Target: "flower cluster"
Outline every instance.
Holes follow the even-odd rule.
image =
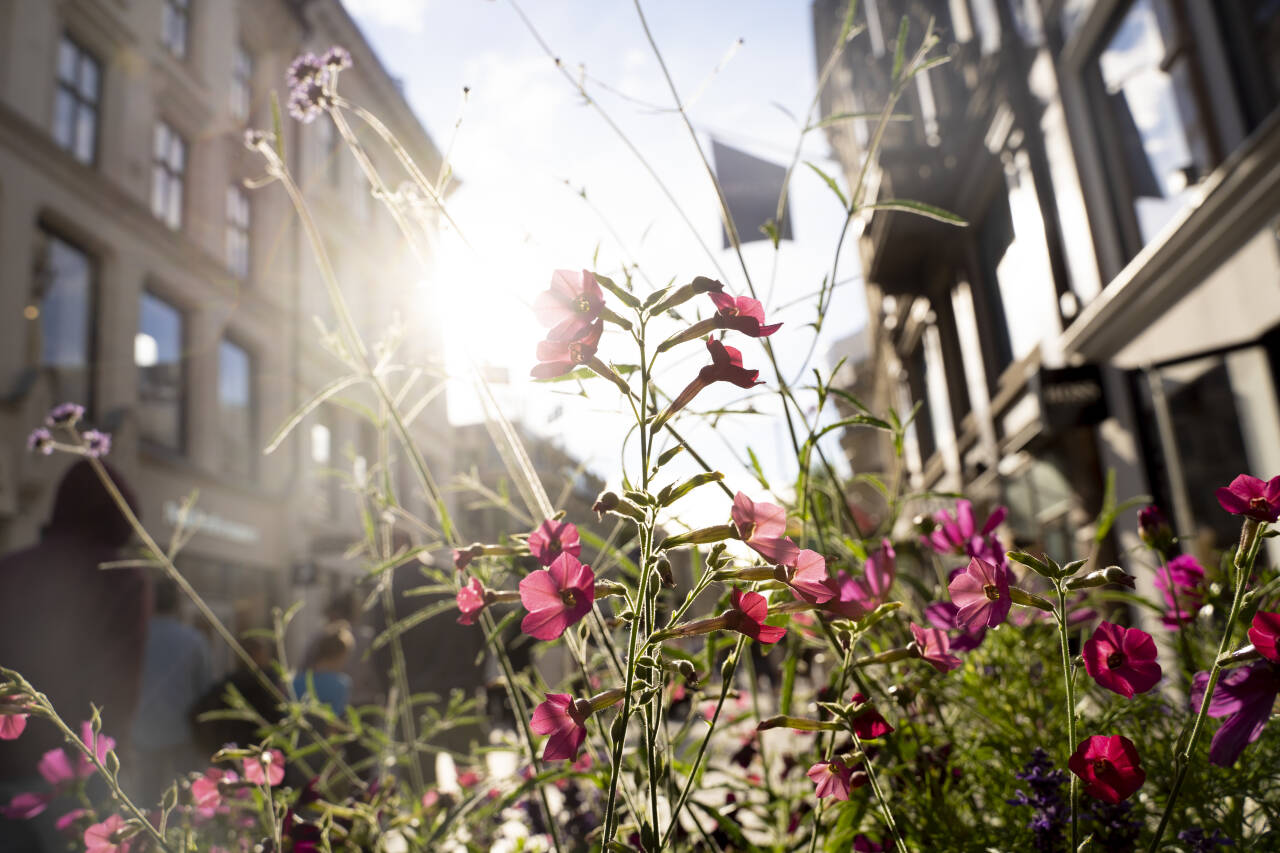
[[[111,447],[111,434],[95,429],[78,429],[86,414],[82,405],[68,402],[56,405],[48,412],[43,426],[37,427],[30,432],[26,441],[27,450],[48,456],[56,450],[62,450],[93,458],[101,458],[109,454]],[[70,443],[59,442],[56,437],[59,432],[70,437]]]
[[[286,71],[286,81],[290,90],[288,109],[291,115],[300,122],[309,123],[333,104],[334,90],[339,72],[352,66],[352,61],[349,51],[339,46],[332,46],[320,58],[311,52],[297,56]]]

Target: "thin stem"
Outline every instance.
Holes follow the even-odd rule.
[[[1074,681],[1069,650],[1069,632],[1067,618],[1067,600],[1065,587],[1059,579],[1054,581],[1058,599],[1058,608],[1055,614],[1058,623],[1061,649],[1061,662],[1065,681],[1067,716],[1067,737],[1068,743],[1066,753],[1069,758],[1074,752],[1077,745]],[[1071,851],[1077,850],[1079,845],[1078,832],[1078,785],[1076,776],[1073,772],[1070,776],[1069,798],[1071,821]]]

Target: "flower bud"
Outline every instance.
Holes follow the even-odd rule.
[[[1011,600],[1016,604],[1024,606],[1033,607],[1048,612],[1053,612],[1054,608],[1053,604],[1045,598],[1025,590],[1015,587],[1011,587],[1009,591]]]
[[[598,496],[592,508],[597,514],[598,518],[603,518],[604,514],[611,513],[638,521],[644,521],[644,513],[631,502],[620,497],[612,491],[605,491]]]
[[[1149,505],[1138,512],[1138,534],[1145,545],[1158,553],[1168,555],[1172,550],[1175,538],[1172,528],[1160,508],[1154,505]]]
[[[695,544],[708,544],[723,541],[735,537],[735,530],[729,525],[719,525],[711,527],[698,529],[668,537],[663,541],[660,547],[664,550]]]
[[[1071,579],[1065,585],[1068,590],[1074,590],[1097,587],[1109,584],[1118,584],[1131,589],[1135,589],[1135,578],[1118,566],[1110,566],[1103,569],[1096,570],[1081,577]]]
[[[669,293],[656,304],[649,309],[651,315],[656,315],[682,304],[695,296],[711,292],[723,292],[724,286],[721,282],[702,276],[698,276],[691,282]]]
[[[671,564],[668,558],[664,555],[660,555],[655,562],[655,569],[661,581],[662,585],[668,588],[674,588],[676,584]]]

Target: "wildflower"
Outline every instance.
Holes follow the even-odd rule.
[[[283,780],[285,773],[283,753],[278,749],[270,749],[257,756],[243,759],[242,766],[244,780],[252,784],[262,786],[277,786]]]
[[[0,740],[13,740],[20,736],[25,729],[29,715],[24,713],[5,713],[0,715]],[[22,696],[0,696],[0,704],[22,705]]]
[[[352,58],[349,52],[345,48],[336,45],[329,48],[323,56],[321,61],[326,68],[337,71],[343,70],[352,67]]]
[[[1174,542],[1174,534],[1164,514],[1158,506],[1149,505],[1138,512],[1138,532],[1141,539],[1147,546],[1158,553],[1165,554],[1171,550]]]
[[[46,418],[46,427],[68,427],[73,425],[83,418],[85,411],[84,407],[76,403],[66,402],[54,406],[49,412]]]
[[[1215,493],[1222,508],[1231,514],[1242,515],[1260,522],[1275,522],[1280,516],[1280,475],[1267,481],[1242,473],[1234,479],[1229,486],[1219,488]]]
[[[996,565],[977,557],[972,557],[967,567],[950,581],[949,592],[958,609],[956,617],[958,623],[971,627],[981,626],[994,627],[1005,621],[1011,606],[1009,571],[1004,565]]]
[[[880,549],[867,556],[864,574],[865,589],[875,603],[872,607],[877,606],[886,596],[893,584],[896,577],[896,553],[889,538],[883,538]]]
[[[867,615],[877,604],[872,603],[866,585],[861,578],[855,578],[849,573],[840,569],[834,577],[828,577],[825,584],[832,593],[832,597],[822,605],[822,610],[845,619],[857,620]]]
[[[111,446],[111,434],[91,429],[85,431],[82,435],[84,446],[84,453],[88,456],[94,458],[102,458],[110,452]]]
[[[82,721],[81,726],[81,739],[90,749],[100,764],[106,763],[108,753],[115,749],[116,741],[112,738],[103,734],[94,732],[92,725],[89,721]],[[76,772],[79,778],[87,778],[95,772],[96,768],[91,761],[82,754],[77,754],[77,767]]]
[[[193,804],[199,817],[208,818],[213,816],[222,804],[223,799],[219,784],[230,784],[238,781],[239,777],[235,772],[216,768],[209,768],[202,776],[192,782],[191,789]]]
[[[800,553],[798,546],[785,535],[786,525],[786,511],[782,507],[765,502],[754,502],[742,492],[738,492],[734,498],[731,513],[732,522],[739,538],[771,563],[782,565],[794,565]]]
[[[851,698],[851,702],[862,707],[854,716],[852,723],[853,732],[861,739],[875,739],[891,733],[895,730],[876,709],[870,706],[869,699],[860,692],[855,692]]]
[[[539,294],[534,303],[534,310],[539,322],[551,329],[546,340],[553,342],[565,342],[580,339],[600,318],[605,303],[597,278],[588,270],[577,272],[562,269],[554,271],[550,288]]]
[[[763,306],[758,300],[748,297],[735,297],[719,292],[712,291],[707,294],[716,306],[718,327],[732,329],[752,337],[767,337],[776,332],[782,324],[765,325],[765,315]]]
[[[1128,698],[1151,689],[1160,681],[1162,670],[1157,660],[1157,649],[1151,636],[1140,629],[1123,627],[1103,620],[1083,647],[1083,655],[1086,671],[1101,686]]]
[[[311,82],[325,74],[324,63],[312,53],[308,52],[297,56],[289,66],[286,73],[286,80],[290,89],[295,89]]]
[[[37,765],[37,770],[43,779],[51,786],[56,788],[81,776],[86,777],[92,774],[92,765],[88,773],[78,774],[71,764],[65,751],[60,748],[55,748],[43,754]]]
[[[83,837],[86,853],[128,853],[131,846],[129,840],[123,836],[127,827],[124,820],[117,814],[112,814],[104,821],[94,824],[84,831]]]
[[[563,553],[546,569],[530,573],[519,583],[521,602],[529,612],[522,621],[522,631],[540,640],[552,640],[558,638],[567,628],[581,620],[591,610],[594,600],[594,574],[589,565],[582,564],[572,553]]]
[[[822,555],[812,550],[805,549],[799,551],[794,561],[794,566],[782,568],[787,583],[799,598],[817,604],[822,604],[835,597],[835,593],[827,582],[829,578],[826,568],[826,560]]]
[[[452,549],[451,556],[456,570],[460,572],[466,569],[469,565],[471,561],[483,555],[484,551],[484,547],[479,544],[474,544],[462,549],[456,548]]]
[[[977,528],[972,503],[961,498],[957,503],[954,517],[945,510],[939,510],[933,517],[935,525],[931,533],[922,537],[923,544],[940,554],[953,554],[980,558],[996,565],[1003,566],[1005,558],[1003,548],[993,533],[1007,515],[1007,507],[998,506],[986,520],[981,528]]]
[[[61,832],[66,833],[73,828],[74,824],[82,820],[91,814],[87,809],[81,808],[76,808],[59,817],[55,823],[55,828]]]
[[[572,523],[547,519],[528,538],[529,550],[542,566],[549,566],[564,552],[576,557],[580,557],[581,546],[577,528]]]
[[[52,798],[52,794],[42,794],[23,792],[15,795],[6,806],[0,809],[0,815],[10,820],[26,820],[34,818],[45,811],[49,802]]]
[[[1180,624],[1193,621],[1203,602],[1203,591],[1206,569],[1190,554],[1175,557],[1156,572],[1153,583],[1162,593],[1168,609],[1162,617],[1162,622],[1167,628],[1174,629]]]
[[[318,117],[322,111],[330,105],[331,99],[325,88],[324,76],[319,76],[297,86],[291,91],[288,101],[288,112],[297,120],[305,124],[310,123]]]
[[[712,363],[700,369],[699,373],[671,403],[665,411],[655,420],[652,428],[656,429],[691,402],[703,389],[717,381],[725,381],[747,390],[763,382],[758,380],[759,370],[744,369],[741,352],[733,347],[727,346],[713,338],[708,338],[706,344],[712,359]]]
[[[761,643],[770,644],[777,642],[785,635],[787,629],[764,624],[768,614],[767,601],[763,596],[753,592],[742,592],[736,589],[731,594],[731,608],[725,614],[728,629],[736,631]]]
[[[1043,853],[1055,853],[1060,850],[1069,812],[1062,796],[1062,788],[1066,781],[1066,772],[1055,768],[1045,749],[1037,747],[1021,772],[1014,774],[1015,778],[1027,783],[1030,794],[1018,788],[1013,799],[1006,800],[1009,805],[1028,806],[1035,810],[1026,827],[1032,831],[1034,849]]]
[[[957,619],[958,608],[951,601],[937,601],[925,607],[925,615],[932,626],[944,631],[958,631],[954,636],[949,634],[950,650],[956,652],[966,652],[980,647],[987,629],[984,624],[972,627],[960,624]],[[958,569],[954,574],[960,573],[963,569]]]
[[[478,579],[473,576],[468,580],[467,584],[460,588],[456,596],[456,601],[460,614],[457,620],[459,624],[468,625],[474,624],[474,616],[483,609],[487,603],[484,587]]]
[[[55,443],[51,432],[46,427],[39,427],[32,430],[27,439],[26,444],[28,451],[37,452],[47,456],[52,454],[55,448]]]
[[[1250,641],[1261,656],[1273,662],[1280,662],[1280,652],[1277,648],[1277,642],[1280,638],[1280,612],[1260,612],[1255,614],[1248,632],[1248,637]],[[3,724],[0,720],[0,737],[2,737]]]
[[[815,784],[815,793],[818,799],[830,797],[837,801],[848,800],[850,792],[866,783],[867,779],[865,772],[854,773],[840,758],[834,758],[829,761],[819,762],[811,766],[806,774]]]
[[[1215,718],[1226,718],[1211,740],[1209,757],[1212,764],[1227,767],[1234,764],[1246,746],[1259,738],[1280,692],[1280,668],[1264,659],[1250,666],[1230,670],[1217,682],[1208,710],[1208,715]],[[1194,676],[1192,688],[1192,708],[1198,708],[1203,699],[1209,676],[1207,672],[1199,672]]]
[[[914,640],[915,652],[919,657],[939,671],[944,673],[962,666],[962,661],[950,652],[950,640],[946,633],[936,628],[923,628],[912,622],[910,627]]]
[[[586,328],[581,337],[566,341],[544,340],[537,345],[536,356],[540,363],[530,370],[534,378],[546,379],[559,377],[594,359],[603,331],[603,320],[598,320]]]
[[[1068,768],[1084,782],[1083,792],[1112,805],[1126,799],[1141,787],[1145,781],[1146,775],[1141,766],[1137,749],[1129,739],[1119,735],[1108,736],[1096,735],[1083,740],[1068,761]]]
[[[590,702],[583,700],[573,700],[568,694],[545,694],[546,700],[536,708],[530,721],[530,728],[536,733],[550,736],[546,743],[542,757],[544,761],[576,760],[579,750],[587,735],[585,723],[591,712]]]

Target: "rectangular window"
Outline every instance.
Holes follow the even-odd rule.
[[[32,329],[38,337],[33,351],[39,353],[39,365],[51,378],[53,399],[91,405],[92,377],[91,370],[93,294],[95,273],[93,261],[87,253],[56,235],[45,231],[43,235],[43,250],[37,269],[32,303],[26,314],[39,322]]]
[[[247,194],[242,187],[233,184],[228,187],[226,201],[226,262],[229,270],[240,279],[248,278],[250,267],[250,206]]]
[[[218,411],[220,467],[223,473],[236,477],[253,477],[256,457],[253,417],[254,406],[252,358],[244,348],[224,338],[219,345]]]
[[[160,121],[155,125],[153,147],[152,213],[172,229],[177,230],[182,226],[183,210],[184,177],[186,161],[186,142],[167,123]]]
[[[101,81],[101,67],[99,62],[65,34],[59,44],[53,128],[55,142],[82,163],[91,164],[95,161]]]
[[[233,58],[232,73],[229,95],[229,109],[232,117],[240,121],[248,121],[252,100],[252,82],[253,64],[251,55],[243,44],[237,44]]]
[[[164,0],[162,27],[162,41],[166,48],[178,59],[185,59],[187,55],[188,45],[190,6],[190,0]]]
[[[139,404],[138,419],[141,437],[147,441],[177,451],[184,449],[185,389],[185,372],[183,360],[185,329],[184,317],[178,308],[149,292],[143,292],[140,305],[139,329],[134,341],[134,358],[138,371]]]

